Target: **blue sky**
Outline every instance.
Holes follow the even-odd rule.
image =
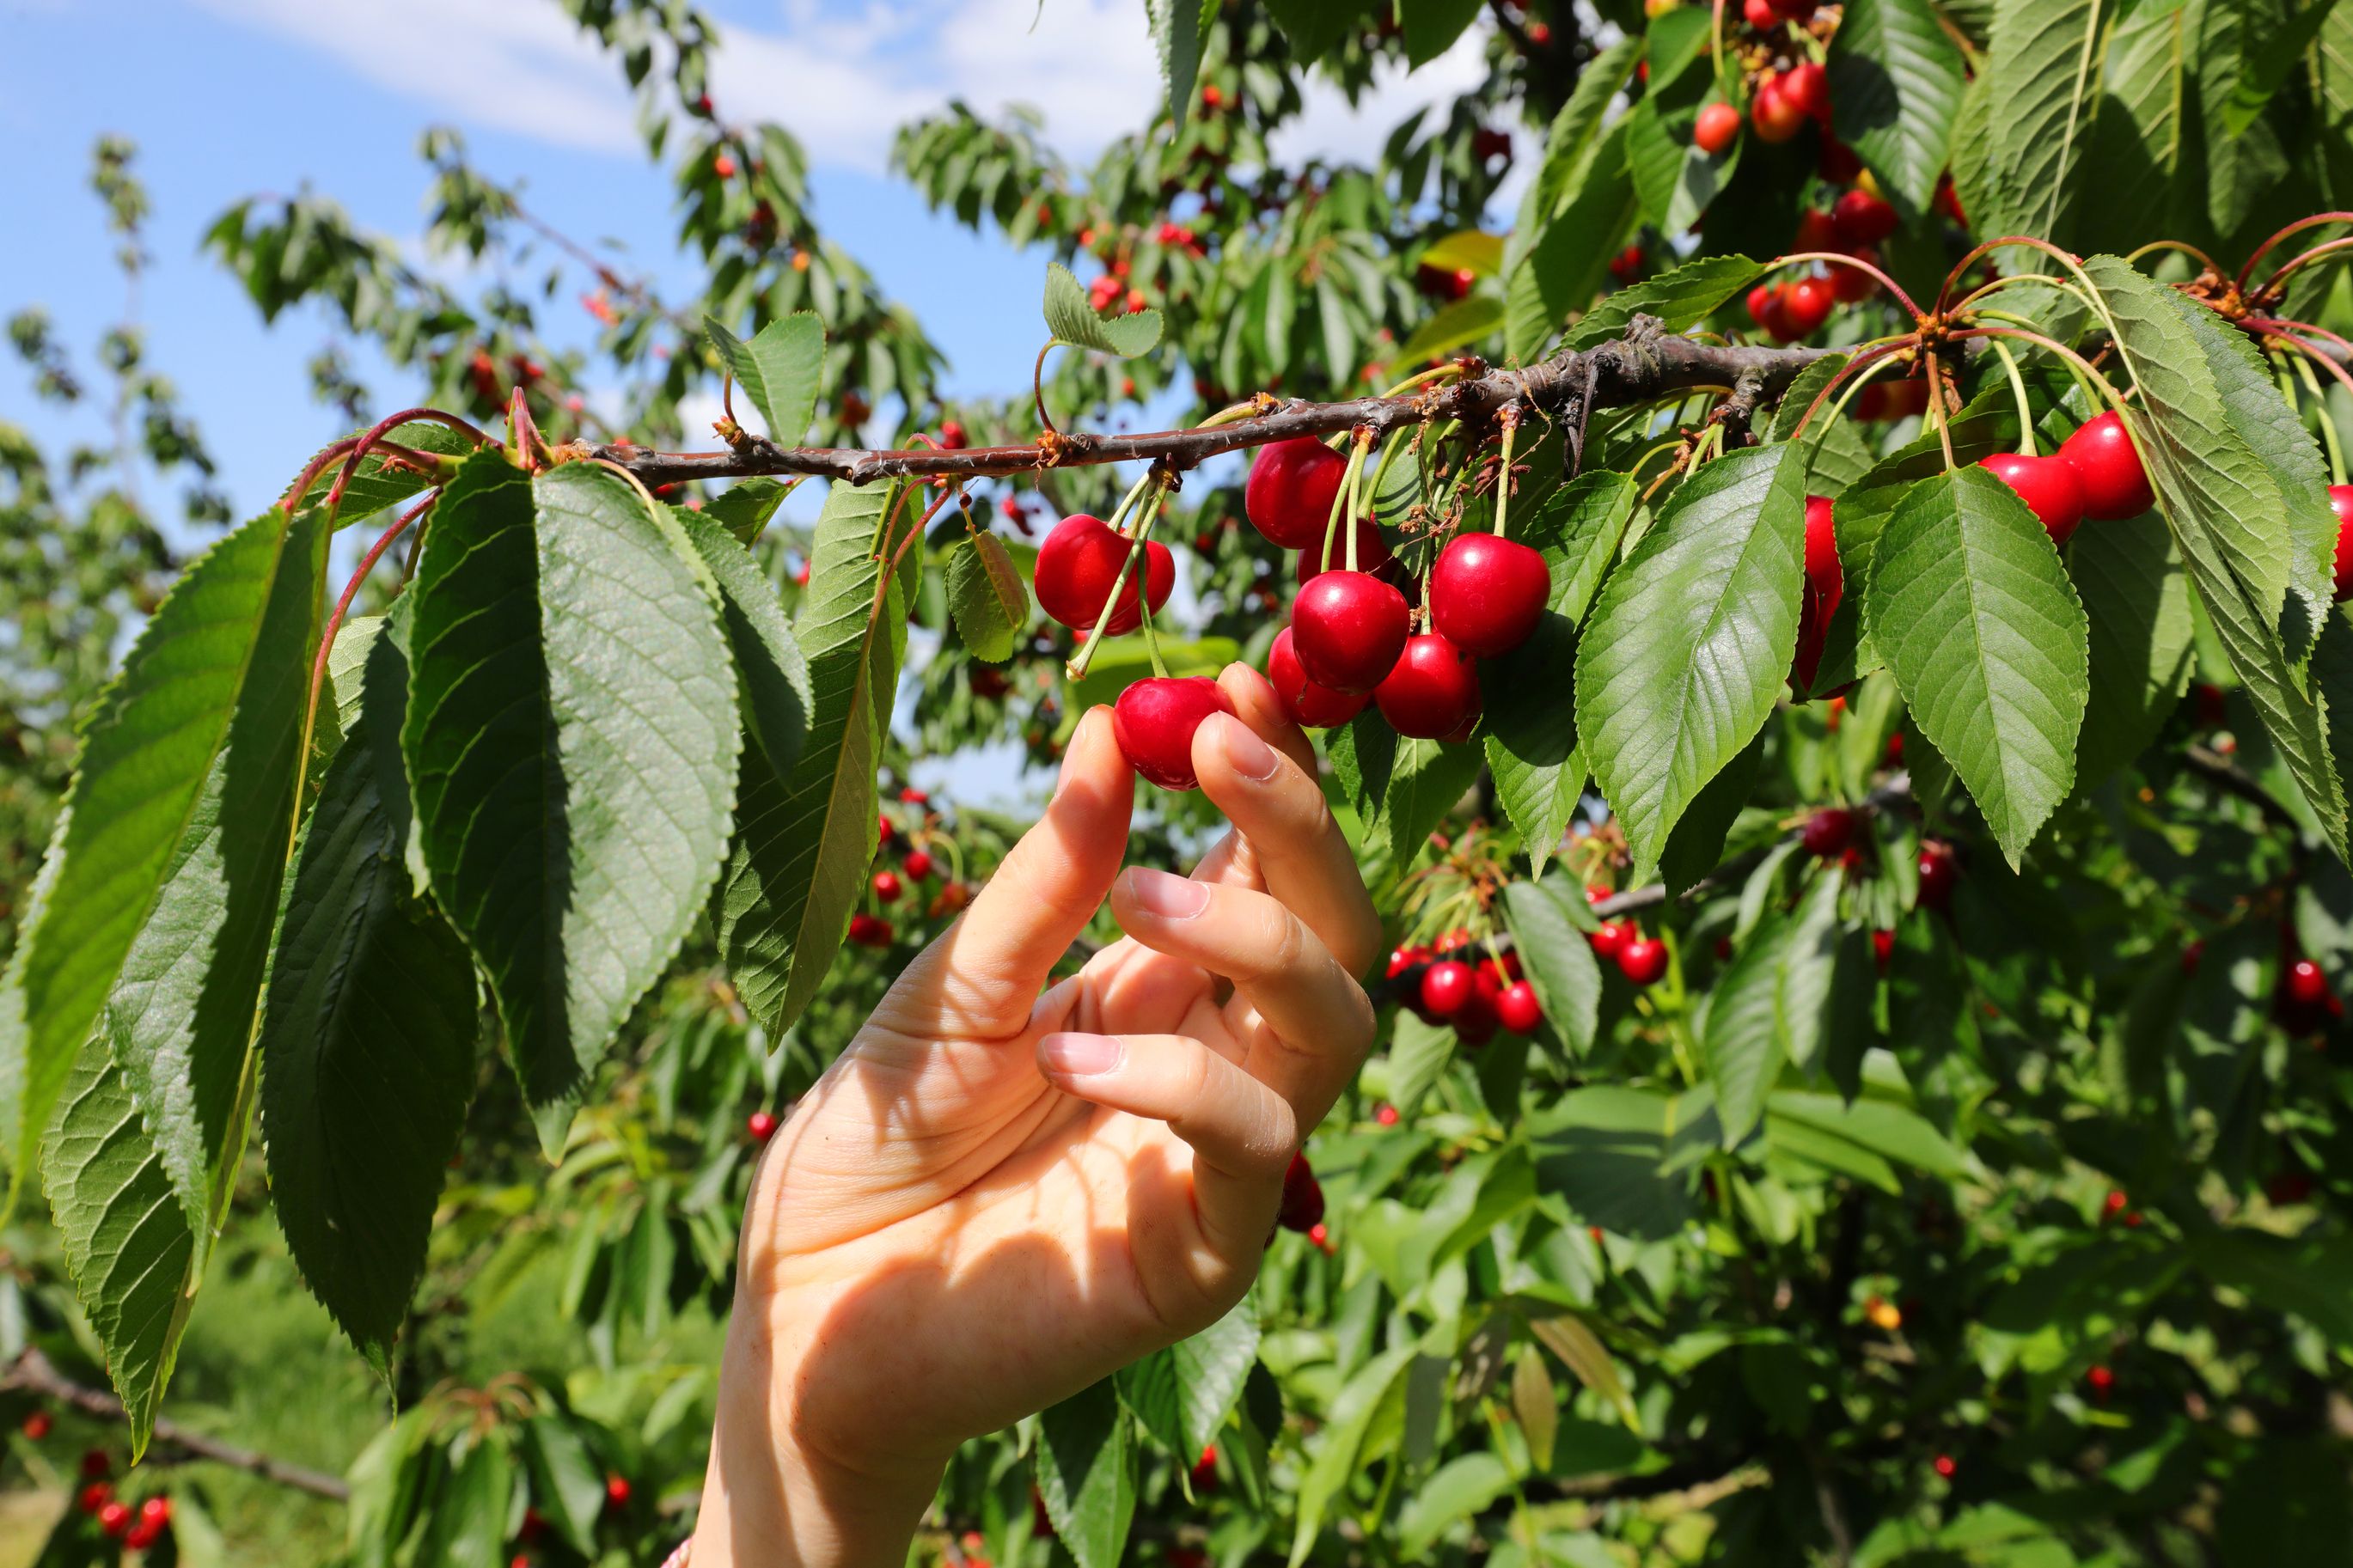
[[[0,313],[41,303],[85,366],[94,338],[125,309],[97,202],[84,188],[92,141],[105,132],[132,138],[155,205],[148,237],[154,261],[138,304],[153,365],[175,380],[216,457],[238,514],[259,509],[309,452],[343,431],[342,416],[310,401],[303,364],[328,336],[319,316],[291,315],[267,328],[225,271],[196,249],[208,223],[239,196],[313,188],[342,201],[362,225],[406,242],[421,234],[426,174],[415,152],[419,132],[436,122],[460,127],[477,163],[497,179],[522,179],[534,209],[575,237],[620,239],[637,268],[685,288],[689,270],[672,250],[669,182],[639,151],[619,76],[546,0],[0,0],[0,200],[10,216],[0,248]],[[916,312],[949,356],[951,394],[1002,393],[1024,384],[1039,331],[1032,308],[1044,260],[936,218],[883,167],[892,129],[958,95],[986,110],[1020,100],[1046,108],[1049,134],[1067,156],[1083,160],[1149,111],[1158,84],[1141,1],[1002,0],[705,0],[725,28],[713,89],[723,114],[781,119],[810,149],[817,218]],[[1367,156],[1403,112],[1456,91],[1476,70],[1476,40],[1355,110],[1320,90],[1285,152]],[[15,367],[0,379],[0,413],[51,440],[100,434],[90,416],[69,421],[37,404]],[[366,377],[376,400],[396,407],[413,388],[383,374]]]

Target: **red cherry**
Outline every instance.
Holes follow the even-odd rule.
[[[1750,289],[1746,297],[1746,307],[1754,325],[1770,331],[1780,310],[1780,291],[1778,286],[1770,283],[1760,283]]]
[[[1374,690],[1396,666],[1410,630],[1411,613],[1403,595],[1395,587],[1364,572],[1329,571],[1318,574],[1301,589],[1293,607],[1293,649],[1311,680],[1332,690],[1355,694]]]
[[[1809,337],[1825,323],[1835,307],[1836,296],[1828,279],[1816,277],[1806,277],[1790,283],[1784,295],[1784,309],[1791,336],[1797,338]]]
[[[1279,631],[1269,653],[1267,673],[1288,718],[1303,728],[1324,729],[1344,724],[1362,710],[1371,700],[1369,693],[1343,693],[1314,683],[1307,675],[1297,655],[1291,627]]]
[[[1838,242],[1835,224],[1830,213],[1819,208],[1809,208],[1800,214],[1792,249],[1797,252],[1827,251],[1836,248]]]
[[[2044,525],[2054,543],[2063,545],[2082,521],[2084,514],[2083,491],[2073,466],[2058,457],[2039,457],[2020,453],[2000,453],[1981,459],[1979,464],[2010,487]]]
[[[1325,1202],[1320,1184],[1303,1153],[1295,1153],[1284,1177],[1278,1222],[1282,1227],[1301,1232],[1308,1232],[1320,1226],[1325,1212]]]
[[[1878,929],[1872,931],[1872,940],[1875,964],[1880,971],[1884,972],[1890,964],[1894,949],[1894,933],[1891,930]]]
[[[1832,207],[1832,220],[1841,248],[1853,250],[1880,244],[1894,235],[1901,225],[1897,210],[1884,199],[1861,188],[1843,192]]]
[[[2086,1381],[2095,1394],[2105,1399],[2113,1389],[2116,1382],[2116,1375],[2111,1368],[2105,1365],[2094,1365],[2086,1373]]]
[[[1629,981],[1640,987],[1649,987],[1663,976],[1668,966],[1668,953],[1663,942],[1655,939],[1635,936],[1619,948],[1616,957],[1620,971]]]
[[[779,1125],[778,1119],[771,1112],[765,1110],[755,1110],[747,1117],[745,1126],[748,1136],[756,1142],[765,1143],[772,1137]]]
[[[915,850],[911,852],[902,859],[902,866],[907,877],[918,880],[925,879],[931,875],[934,868],[932,857],[924,851]]]
[[[102,1479],[110,1475],[111,1467],[110,1456],[103,1449],[92,1448],[85,1451],[79,1458],[78,1464],[79,1475],[86,1479]]]
[[[2334,597],[2338,603],[2353,596],[2353,484],[2329,487],[2327,493],[2330,505],[2338,521],[2338,531],[2334,559]]]
[[[81,1488],[77,1500],[77,1509],[87,1515],[95,1515],[109,1503],[112,1496],[111,1488],[103,1482],[92,1482]]]
[[[153,1544],[163,1533],[164,1526],[159,1522],[142,1520],[132,1524],[123,1535],[125,1547],[132,1551],[143,1551]]]
[[[133,1518],[132,1510],[128,1505],[119,1500],[107,1501],[100,1510],[97,1515],[100,1529],[109,1536],[120,1537],[125,1533]]]
[[[1939,1454],[1934,1458],[1933,1465],[1935,1472],[1939,1478],[1949,1480],[1956,1476],[1957,1469],[1957,1463],[1950,1455]]]
[[[1611,921],[1603,923],[1588,935],[1588,943],[1596,956],[1614,960],[1632,933],[1628,926],[1622,923]]]
[[[723,180],[733,178],[737,171],[737,164],[732,155],[723,152],[719,153],[712,161],[712,170],[715,176]]]
[[[1851,185],[1862,175],[1862,166],[1860,155],[1824,128],[1818,158],[1818,171],[1825,181],[1837,185]]]
[[[1133,575],[1126,568],[1132,542],[1092,516],[1082,513],[1064,518],[1040,544],[1033,579],[1040,606],[1060,624],[1082,632],[1092,626],[1117,582],[1121,593],[1105,632],[1115,636],[1134,629],[1144,618]],[[1155,612],[1166,603],[1174,583],[1174,559],[1165,545],[1151,541],[1145,547],[1145,576],[1150,606]]]
[[[1470,965],[1456,960],[1449,960],[1430,964],[1424,973],[1419,988],[1419,996],[1424,1011],[1437,1018],[1451,1018],[1461,1011],[1475,991],[1476,978]]]
[[[52,1418],[47,1411],[37,1409],[26,1415],[21,1425],[20,1429],[23,1435],[27,1440],[37,1442],[45,1438],[52,1428]]]
[[[142,1521],[165,1524],[171,1521],[173,1508],[171,1498],[159,1494],[148,1498],[142,1504],[139,1510]]]
[[[1762,326],[1778,342],[1791,342],[1805,335],[1796,325],[1789,310],[1789,284],[1774,285],[1767,302]]]
[[[1710,156],[1720,155],[1737,140],[1742,118],[1738,110],[1729,103],[1714,100],[1702,109],[1696,121],[1693,142]]]
[[[2284,989],[2291,1001],[2307,1006],[2319,1005],[2326,1000],[2329,993],[2329,986],[2325,974],[2316,963],[2307,959],[2300,959],[2292,963],[2285,975]]]
[[[1826,124],[1831,119],[1831,108],[1827,71],[1821,64],[1811,60],[1802,60],[1782,74],[1779,79],[1783,98],[1798,106],[1805,115]]]
[[[2302,1171],[2284,1171],[2271,1177],[2265,1187],[2267,1200],[2276,1205],[2286,1205],[2303,1203],[2309,1198],[2316,1186],[2315,1179],[2309,1173]]]
[[[1312,437],[1270,444],[1259,449],[1245,484],[1245,510],[1251,522],[1269,540],[1288,549],[1308,548],[1321,542],[1345,471],[1346,459]]]
[[[1826,497],[1809,496],[1805,512],[1805,580],[1801,595],[1799,625],[1792,669],[1792,684],[1800,691],[1810,690],[1825,647],[1828,631],[1842,596],[1843,574],[1836,542],[1833,502]]]
[[[2083,494],[2084,516],[2093,521],[2121,521],[2138,516],[2155,504],[2155,493],[2127,429],[2117,414],[2109,411],[2081,426],[2059,448],[2058,455],[2073,468]]]
[[[1375,1120],[1377,1125],[1388,1127],[1398,1125],[1401,1114],[1394,1104],[1383,1103],[1375,1110]]]
[[[1880,285],[1872,274],[1856,267],[1834,266],[1830,269],[1829,279],[1833,297],[1841,303],[1853,304],[1869,300],[1878,291]],[[1876,262],[1875,254],[1865,248],[1853,253],[1861,259]],[[1879,389],[1875,383],[1866,391]]]
[[[1743,10],[1744,16],[1749,26],[1759,31],[1771,31],[1778,28],[1782,22],[1770,0],[1744,0]]]
[[[1476,663],[1441,634],[1426,633],[1409,637],[1394,668],[1375,689],[1374,698],[1384,718],[1403,736],[1424,739],[1445,739],[1479,714],[1481,705]]]
[[[1947,910],[1960,875],[1957,858],[1950,846],[1935,840],[1923,843],[1917,864],[1918,888],[1917,902],[1922,907],[1939,911]]]
[[[1190,1472],[1190,1483],[1196,1490],[1210,1489],[1216,1486],[1218,1479],[1218,1452],[1214,1445],[1206,1446]]]
[[[1510,985],[1502,993],[1497,1005],[1498,1015],[1503,1026],[1516,1035],[1525,1036],[1533,1034],[1540,1025],[1543,1016],[1541,1004],[1531,984],[1522,981]]]
[[[928,792],[912,785],[901,787],[897,797],[902,804],[921,807],[927,806],[931,798]]]
[[[1478,658],[1493,658],[1517,647],[1530,636],[1551,597],[1551,577],[1541,552],[1523,543],[1482,532],[1459,534],[1441,552],[1432,573],[1429,597],[1432,621],[1436,630],[1457,647]]]
[[[871,889],[878,900],[886,904],[895,901],[903,890],[901,879],[897,874],[888,869],[874,872],[871,881]]]
[[[632,1494],[631,1485],[626,1478],[617,1473],[611,1473],[606,1479],[605,1489],[607,1508],[617,1509],[626,1507],[629,1501]]]
[[[1849,810],[1832,807],[1816,811],[1801,828],[1800,842],[1805,850],[1820,858],[1827,859],[1838,856],[1846,848],[1856,826],[1854,814]]]
[[[1783,75],[1768,75],[1762,79],[1751,104],[1751,121],[1759,138],[1769,143],[1782,143],[1795,139],[1810,118],[1804,106],[1793,100],[1785,88]]]
[[[1473,1050],[1482,1047],[1492,1039],[1499,1026],[1498,993],[1479,983],[1489,978],[1483,971],[1476,974],[1470,994],[1460,1009],[1449,1020],[1460,1044]]]
[[[1811,18],[1817,7],[1817,0],[1771,0],[1774,8],[1784,19],[1802,24]]]
[[[1310,546],[1298,552],[1295,567],[1296,581],[1303,586],[1324,571],[1347,569],[1347,538],[1334,538],[1328,560],[1324,557],[1322,534]],[[1359,518],[1355,522],[1357,570],[1372,574],[1392,560],[1391,552],[1377,524],[1369,518]]]
[[[1234,713],[1232,701],[1214,679],[1207,677],[1147,678],[1131,684],[1117,700],[1113,710],[1113,734],[1131,765],[1144,777],[1167,790],[1181,792],[1197,788],[1198,780],[1190,756],[1194,734],[1211,712]]]

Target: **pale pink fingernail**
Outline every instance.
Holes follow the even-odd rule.
[[[1116,1037],[1078,1032],[1057,1032],[1042,1037],[1038,1048],[1040,1059],[1048,1070],[1069,1076],[1092,1076],[1108,1072],[1118,1066],[1124,1055],[1124,1045]]]
[[[1206,884],[1187,878],[1144,868],[1133,868],[1124,873],[1131,899],[1145,913],[1172,920],[1188,919],[1200,914],[1208,903],[1209,890]]]
[[[1265,783],[1273,777],[1279,766],[1279,756],[1247,724],[1237,719],[1229,718],[1220,727],[1226,760],[1240,776],[1255,782]]]

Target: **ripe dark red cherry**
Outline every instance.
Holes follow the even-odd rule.
[[[2153,489],[2126,427],[2117,414],[2109,411],[2083,425],[2061,446],[2057,454],[2074,468],[2082,493],[2085,516],[2092,521],[2122,521],[2140,515],[2156,503]]]
[[[607,1504],[610,1509],[619,1509],[627,1506],[632,1494],[631,1485],[626,1478],[617,1473],[607,1475],[605,1486]]]
[[[1105,632],[1113,636],[1130,631],[1141,624],[1143,612],[1132,574],[1122,581],[1132,542],[1092,516],[1082,513],[1064,518],[1040,545],[1033,576],[1039,605],[1059,623],[1081,632],[1091,627],[1118,582],[1121,595]],[[1145,576],[1151,607],[1155,613],[1166,601],[1174,583],[1174,560],[1165,545],[1151,541],[1145,546]]]
[[[20,1426],[20,1431],[28,1441],[38,1442],[46,1438],[52,1427],[52,1417],[47,1410],[36,1409],[26,1416]]]
[[[1831,622],[1842,596],[1843,574],[1836,542],[1833,502],[1827,497],[1809,496],[1805,514],[1805,580],[1801,593],[1800,619],[1792,669],[1792,682],[1800,692],[1811,689]]]
[[[1782,294],[1783,309],[1790,335],[1796,339],[1810,336],[1825,323],[1835,307],[1836,296],[1828,279],[1816,277],[1806,277],[1790,283]]]
[[[1478,658],[1494,658],[1521,645],[1533,631],[1550,597],[1551,578],[1541,553],[1527,545],[1488,533],[1460,533],[1441,552],[1432,573],[1429,601],[1435,629],[1461,649]]]
[[[1320,1184],[1302,1153],[1297,1153],[1286,1171],[1278,1217],[1280,1226],[1302,1233],[1310,1232],[1320,1225],[1325,1211],[1325,1203]]]
[[[1636,936],[1619,948],[1616,957],[1620,971],[1629,981],[1639,987],[1649,987],[1663,976],[1668,966],[1668,954],[1664,943],[1659,940]]]
[[[2332,510],[2338,521],[2338,531],[2334,558],[2334,597],[2338,603],[2353,596],[2353,485],[2330,486],[2327,494]]]
[[[1827,251],[1838,248],[1838,240],[1835,223],[1831,213],[1822,209],[1810,207],[1800,215],[1792,247],[1797,252]]]
[[[1769,0],[1744,0],[1743,10],[1744,17],[1749,26],[1760,31],[1771,31],[1781,26],[1781,19]]]
[[[1481,704],[1476,663],[1441,634],[1426,633],[1409,637],[1394,668],[1374,690],[1374,699],[1385,719],[1403,736],[1423,739],[1446,739],[1479,714]]]
[[[2013,490],[2044,525],[2054,544],[2064,545],[2084,517],[2084,493],[2073,465],[2058,457],[2040,457],[2021,453],[2003,453],[1986,457],[1979,463]]]
[[[1712,156],[1723,154],[1738,138],[1742,117],[1738,110],[1729,102],[1715,101],[1703,108],[1696,121],[1694,142],[1700,150]]]
[[[1198,781],[1190,754],[1195,732],[1211,712],[1234,713],[1232,702],[1215,680],[1207,677],[1160,678],[1139,679],[1122,692],[1113,708],[1113,733],[1126,759],[1144,778],[1176,793],[1196,788]]]
[[[101,1531],[110,1537],[121,1537],[130,1527],[133,1517],[132,1508],[118,1500],[105,1503],[100,1510],[97,1518]]]
[[[1360,693],[1374,690],[1397,665],[1410,631],[1411,613],[1403,595],[1395,587],[1364,572],[1329,571],[1318,574],[1300,590],[1293,609],[1293,648],[1310,680],[1337,692]]]
[[[900,877],[893,871],[883,869],[874,873],[871,880],[871,889],[877,900],[886,904],[895,901],[902,894],[903,888]]]
[[[1855,188],[1841,194],[1832,209],[1832,220],[1841,248],[1853,250],[1880,244],[1895,233],[1900,225],[1900,217],[1893,205],[1868,191]]]
[[[1804,115],[1827,124],[1832,112],[1826,68],[1820,62],[1801,60],[1781,75],[1779,80],[1782,96],[1799,109]]]
[[[756,1142],[765,1143],[772,1137],[779,1125],[777,1118],[771,1112],[765,1110],[755,1110],[747,1117],[745,1127],[748,1136]]]
[[[1507,986],[1497,1000],[1497,1012],[1502,1026],[1514,1034],[1524,1036],[1532,1035],[1540,1025],[1543,1017],[1541,1005],[1531,984],[1522,981]]]
[[[902,861],[902,866],[907,877],[918,880],[926,879],[934,870],[934,861],[926,851],[915,850],[909,853]]]
[[[1751,103],[1751,121],[1759,138],[1769,143],[1781,143],[1795,139],[1810,118],[1804,107],[1790,97],[1784,85],[1784,77],[1777,74],[1764,77]]]
[[[1632,934],[1629,927],[1623,923],[1611,921],[1603,923],[1588,935],[1588,943],[1597,957],[1614,960]]]
[[[1828,276],[1833,297],[1841,303],[1854,304],[1869,300],[1878,291],[1880,285],[1872,274],[1859,268],[1841,265],[1832,267]],[[1855,252],[1857,258],[1876,263],[1876,255],[1866,248]]]
[[[2327,998],[2329,988],[2326,976],[2318,965],[2309,959],[2300,959],[2289,966],[2284,980],[2284,990],[2291,1002],[2308,1006],[2322,1003]]]
[[[1313,437],[1301,437],[1260,447],[1245,484],[1245,510],[1251,522],[1270,541],[1289,549],[1309,548],[1322,540],[1345,471],[1346,459]]]
[[[1939,841],[1930,840],[1923,843],[1917,863],[1918,888],[1917,901],[1920,907],[1940,911],[1947,910],[1960,873],[1957,858],[1951,847]]]
[[[1320,531],[1311,545],[1299,551],[1295,565],[1296,580],[1303,585],[1327,570],[1343,570],[1348,566],[1346,537],[1335,537],[1327,562],[1324,557],[1323,536]],[[1357,570],[1371,574],[1392,560],[1391,552],[1377,526],[1370,519],[1359,518],[1355,522]]]
[[[1844,851],[1852,837],[1855,826],[1854,814],[1849,810],[1832,807],[1817,811],[1808,820],[1800,831],[1800,843],[1807,852],[1823,860],[1836,857]]]
[[[1942,1479],[1951,1480],[1957,1473],[1957,1463],[1952,1456],[1939,1453],[1933,1460],[1933,1468],[1936,1475]]]
[[[1475,976],[1470,965],[1456,960],[1447,960],[1431,964],[1425,970],[1419,987],[1419,996],[1424,1012],[1437,1018],[1451,1018],[1460,1013],[1472,997],[1475,989]]]
[[[2113,1390],[2116,1381],[2116,1375],[2111,1368],[2105,1365],[2094,1365],[2086,1373],[2086,1382],[2095,1395],[2104,1401]]]
[[[1894,934],[1891,929],[1875,929],[1871,933],[1875,965],[1883,973],[1889,967],[1894,949]]]
[[[1269,653],[1267,673],[1288,718],[1303,728],[1324,729],[1348,722],[1372,700],[1369,693],[1343,693],[1317,684],[1309,678],[1296,653],[1293,629],[1287,626],[1278,633]]]

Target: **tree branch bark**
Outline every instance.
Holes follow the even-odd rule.
[[[189,1430],[161,1416],[154,1422],[153,1439],[192,1457],[228,1466],[299,1490],[340,1503],[349,1501],[349,1487],[341,1478],[301,1467]],[[123,1406],[111,1394],[80,1384],[63,1375],[38,1348],[27,1346],[0,1376],[0,1387],[25,1391],[103,1421],[119,1422],[126,1419]]]
[[[1656,319],[1637,315],[1624,336],[1586,351],[1566,351],[1525,368],[1487,368],[1447,384],[1409,395],[1313,403],[1296,400],[1256,416],[1213,427],[1135,434],[1048,433],[1034,445],[945,450],[787,447],[749,434],[729,451],[669,454],[628,444],[570,443],[557,450],[561,458],[607,460],[649,486],[762,476],[820,477],[859,484],[906,477],[988,478],[1126,461],[1161,461],[1181,470],[1213,456],[1281,440],[1363,428],[1380,437],[1403,427],[1456,419],[1476,426],[1514,403],[1557,418],[1575,403],[1578,426],[1593,408],[1639,405],[1707,387],[1736,388],[1752,400],[1777,397],[1803,369],[1832,350],[1708,344],[1665,332]]]

